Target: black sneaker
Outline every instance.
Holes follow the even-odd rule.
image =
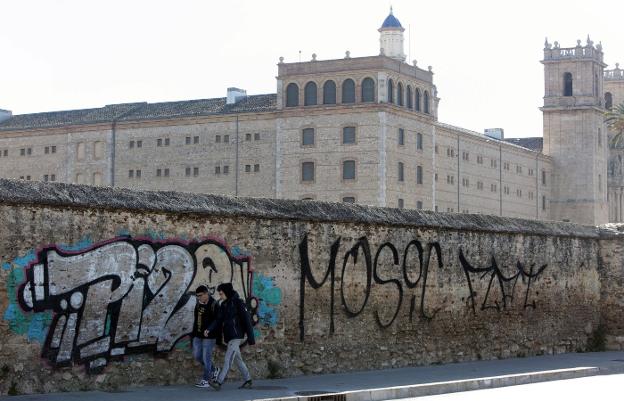
[[[217,391],[220,391],[221,387],[221,383],[220,383],[217,381],[209,381],[209,383],[208,383],[210,386],[211,387]]]
[[[252,380],[247,380],[238,388],[241,389],[248,389],[252,388]]]

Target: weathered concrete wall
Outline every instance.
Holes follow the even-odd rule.
[[[622,313],[624,248],[615,227],[603,228],[472,215],[444,214],[327,203],[234,198],[176,193],[160,193],[0,180],[0,390],[0,394],[74,390],[148,384],[190,383],[200,372],[189,353],[188,338],[195,299],[190,292],[198,285],[232,281],[253,311],[258,344],[244,351],[254,377],[267,376],[270,371],[291,375],[578,351],[585,349],[588,337],[595,334],[600,323],[606,323],[610,347],[622,347],[624,328]]]

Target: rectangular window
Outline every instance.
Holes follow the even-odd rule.
[[[135,141],[133,140],[132,139],[129,143],[129,148],[131,149],[135,147]]]
[[[136,170],[136,176],[137,180],[139,178],[141,178],[141,170]]]
[[[355,161],[353,160],[348,160],[343,162],[343,180],[348,180],[355,179],[356,174],[355,167]]]
[[[533,176],[534,174],[534,170],[532,169],[528,169],[528,174],[529,176]]]
[[[185,171],[185,175],[186,177],[190,177],[191,173],[191,169],[190,167],[186,167]]]
[[[516,193],[517,197],[522,197],[522,191],[521,189],[517,189]]]
[[[423,205],[422,201],[417,201],[416,203],[416,207],[418,210],[422,210],[423,209]]]
[[[160,138],[158,139],[157,140],[157,147],[161,147],[162,145],[162,139]]]
[[[495,184],[491,184],[491,192],[497,192],[497,185]]]
[[[356,136],[355,127],[344,127],[343,130],[343,144],[354,144],[356,141]]]
[[[170,140],[169,138],[165,138],[164,141],[164,146],[169,146],[170,144]]]
[[[245,140],[247,141],[251,141],[252,139],[252,135],[251,133],[247,133],[245,137],[246,137]]]
[[[137,142],[136,140],[136,147],[138,148],[142,148],[142,140],[138,140]]]
[[[469,187],[469,179],[467,178],[462,178],[462,185],[465,187]]]
[[[161,177],[162,175],[162,171],[161,169],[157,169],[156,171],[156,175],[157,177]]]
[[[261,136],[260,137],[260,133],[254,133],[254,140],[256,141],[260,140]]]
[[[215,140],[216,143],[220,143],[221,141],[221,135],[216,135]]]
[[[20,149],[20,156],[25,156],[26,152],[25,148],[21,148],[23,149]]]
[[[497,166],[497,160],[493,159],[491,159],[491,166],[492,168],[496,168]]]
[[[164,175],[165,177],[169,177],[169,168],[165,168],[164,171]]]
[[[477,189],[479,190],[483,190],[483,182],[479,181],[477,183]]]
[[[404,180],[404,164],[403,162],[399,162],[398,165],[398,180],[399,182],[403,182]]]
[[[6,148],[3,153],[3,154],[6,158],[8,155],[8,151]]]
[[[52,174],[50,180],[53,182],[57,181],[56,180],[56,178],[55,174]]]
[[[436,144],[434,148],[435,154],[438,154],[439,152],[439,148],[437,144]]]
[[[249,165],[245,165],[245,172],[249,173],[250,171],[251,173],[251,165],[247,164]]]
[[[223,165],[223,174],[229,174],[229,165],[225,165],[224,167]]]
[[[190,145],[191,143],[191,138],[192,137],[189,136],[185,137],[185,143],[186,145]]]
[[[400,198],[398,200],[398,207],[399,209],[403,209],[404,207],[404,199]]]
[[[405,133],[403,128],[399,128],[398,131],[398,145],[401,146],[405,145]]]
[[[421,133],[417,133],[416,138],[417,146],[417,150],[422,150],[423,148],[423,136]]]
[[[463,153],[462,151],[462,159],[465,161],[469,161],[469,153],[464,151]]]
[[[544,170],[542,170],[542,185],[545,186],[546,186],[546,171]]]
[[[195,144],[199,144],[199,136],[194,136],[193,139],[193,143]]]
[[[254,172],[259,172],[260,170],[260,165],[258,164],[254,164]]]
[[[483,164],[483,156],[479,155],[477,157],[477,163],[479,164]]]
[[[546,196],[542,196],[542,210],[546,210]]]
[[[315,169],[314,162],[303,162],[302,165],[302,181],[306,182],[310,182],[314,181],[315,175]]]
[[[26,180],[30,181],[31,180],[31,176],[29,175],[27,175],[26,178]]]
[[[343,197],[342,200],[343,203],[355,203],[356,201],[355,197],[354,197],[346,196],[348,197]]]
[[[221,172],[221,167],[219,166],[215,166],[215,174],[220,174]]]
[[[198,167],[194,167],[193,170],[193,176],[196,177],[199,175],[199,169]]]
[[[417,166],[417,171],[416,169],[417,176],[416,178],[417,184],[423,184],[423,171],[422,166]]]
[[[434,176],[435,183],[436,182],[438,181],[438,173],[435,173]]]
[[[225,143],[229,143],[229,135],[224,135],[223,138],[223,142]]]
[[[305,146],[310,146],[314,145],[315,141],[315,132],[313,128],[306,128],[302,130],[302,145]]]
[[[32,148],[27,148],[27,155],[31,155],[32,153]]]
[[[134,178],[134,170],[129,170],[128,173],[128,178]]]
[[[521,165],[517,165],[516,168],[516,170],[518,174],[522,174],[522,167]]]
[[[49,180],[49,176],[48,175],[44,175],[43,177],[43,181],[46,182],[50,181]]]
[[[44,149],[44,154],[49,154],[49,150],[50,150],[48,146],[47,145]]]

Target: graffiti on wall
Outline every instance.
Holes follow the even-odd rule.
[[[213,293],[221,282],[231,282],[250,307],[255,325],[263,317],[262,323],[269,325],[276,324],[278,316],[273,307],[281,301],[281,291],[270,288],[271,280],[261,275],[262,289],[270,299],[258,299],[253,292],[255,279],[250,256],[242,254],[237,248],[229,248],[219,240],[211,239],[187,242],[174,240],[131,239],[118,238],[91,246],[85,249],[69,251],[57,246],[47,247],[39,251],[24,271],[24,281],[14,293],[23,310],[46,315],[50,320],[43,346],[43,355],[55,366],[65,366],[74,363],[84,363],[90,371],[100,370],[110,359],[141,352],[168,352],[183,337],[191,332],[195,299],[192,292],[199,284],[207,285]]]
[[[374,306],[374,316],[378,326],[382,329],[390,327],[396,320],[404,302],[409,302],[409,322],[416,316],[422,320],[431,320],[439,310],[427,305],[428,293],[435,285],[427,284],[432,267],[440,274],[444,271],[442,248],[439,242],[424,243],[416,239],[411,240],[400,252],[390,241],[382,244],[373,252],[366,237],[359,238],[343,255],[339,254],[343,239],[339,238],[330,245],[328,267],[313,268],[309,258],[308,239],[307,235],[299,244],[300,268],[299,299],[299,337],[302,342],[305,338],[306,289],[319,290],[324,287],[329,287],[329,334],[335,333],[335,316],[337,303],[347,318],[355,318],[364,312],[374,288],[378,291],[384,287],[395,293],[396,303],[388,316],[382,316],[379,310],[379,305]],[[531,298],[531,291],[533,283],[538,280],[546,268],[546,263],[538,268],[533,263],[527,268],[518,260],[513,274],[506,275],[492,255],[490,265],[486,267],[472,267],[461,249],[458,254],[460,265],[466,278],[467,300],[473,314],[477,314],[476,303],[480,304],[480,310],[493,309],[499,311],[513,307],[517,292],[522,294],[523,308],[537,308],[536,300]],[[361,303],[357,305],[350,305],[345,296],[347,276],[358,270],[356,266],[361,266],[359,273],[362,277],[364,291]],[[391,275],[379,273],[381,264],[390,265]],[[336,301],[336,294],[341,298]]]

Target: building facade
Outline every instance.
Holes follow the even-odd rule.
[[[545,70],[544,138],[503,139],[501,129],[490,136],[442,123],[437,119],[440,101],[431,69],[404,62],[403,28],[392,12],[380,27],[380,55],[338,59],[288,63],[279,59],[276,94],[247,96],[243,90],[231,87],[226,98],[160,103],[117,104],[95,109],[16,115],[0,110],[0,177],[112,186],[151,190],[169,190],[260,197],[317,200],[448,212],[479,213],[534,219],[557,219],[597,225],[620,217],[612,174],[607,181],[607,164],[613,171],[603,119],[607,89],[615,102],[624,100],[621,74],[616,70],[604,72],[602,47],[591,42],[568,49],[546,43],[543,62]],[[624,185],[619,185],[620,207]]]

